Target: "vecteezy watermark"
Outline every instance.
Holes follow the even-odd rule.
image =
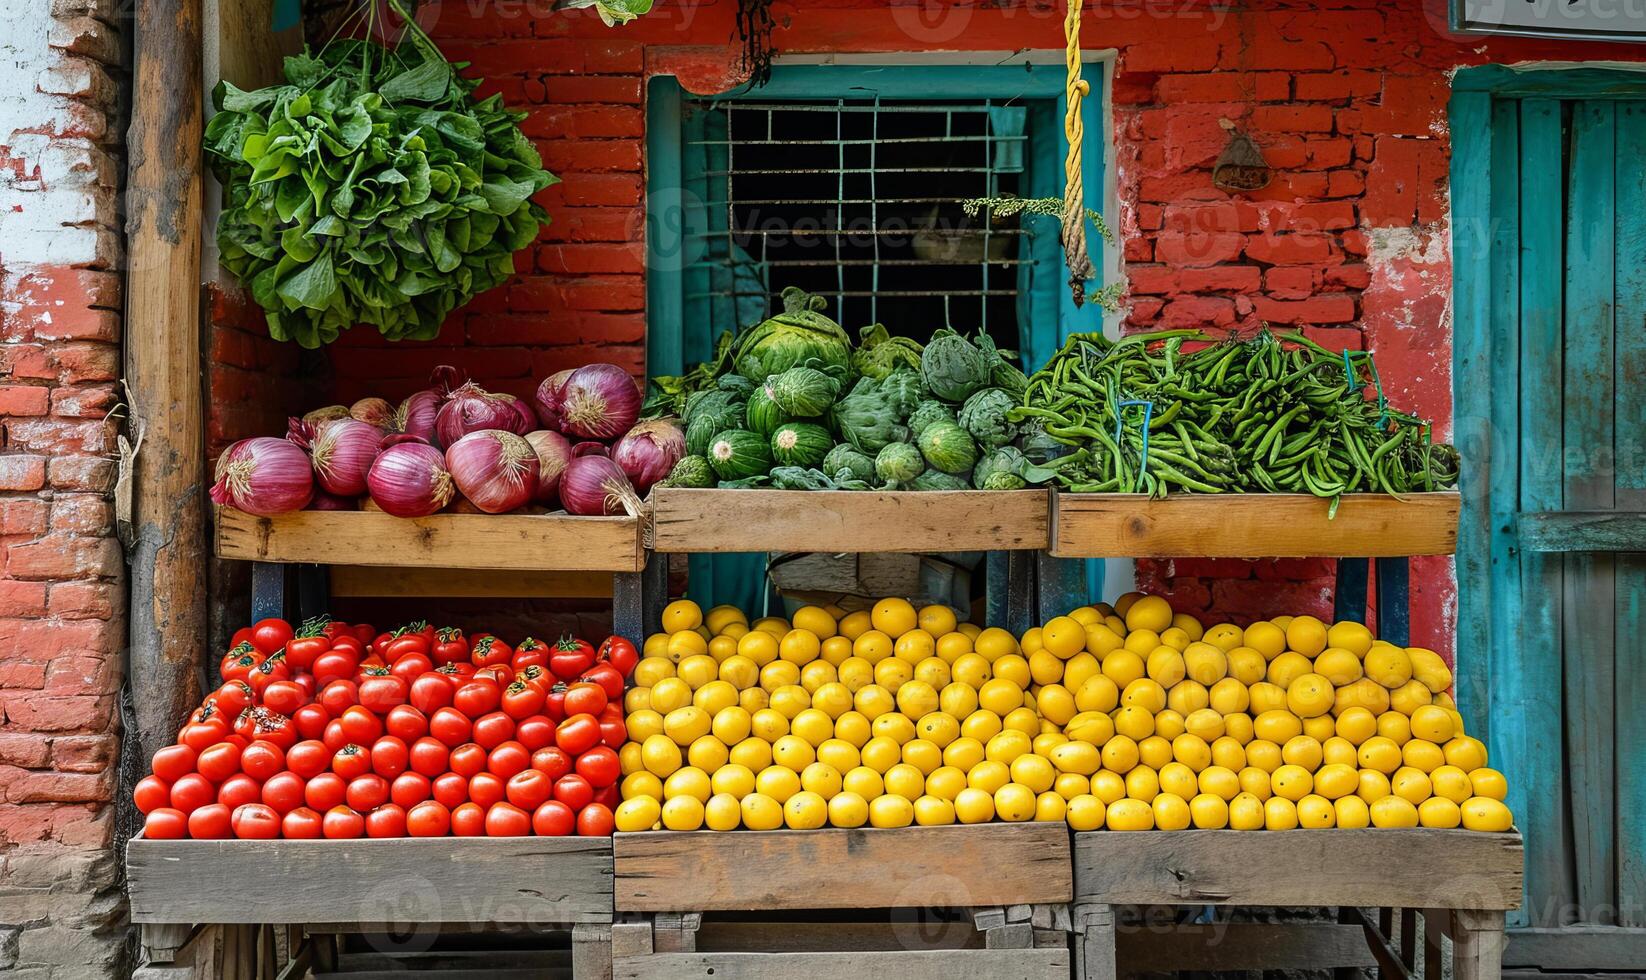
[[[911,41],[921,45],[942,45],[958,40],[975,26],[977,32],[996,32],[1002,26],[1021,20],[1046,21],[1048,25],[1061,23],[1065,16],[1065,4],[1040,0],[1034,2],[997,4],[948,0],[893,0],[889,7],[894,24]],[[1084,11],[1084,20],[1093,22],[1180,19],[1202,19],[1208,31],[1220,29],[1227,14],[1227,5],[1214,0],[1144,0],[1140,3],[1092,5]]]
[[[1433,19],[1450,12],[1452,24],[1435,26],[1443,30],[1454,25],[1465,32],[1514,34],[1534,36],[1629,40],[1646,39],[1646,0],[1449,0],[1450,8],[1440,4],[1429,14]]]

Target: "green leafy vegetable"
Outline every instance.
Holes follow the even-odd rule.
[[[987,388],[978,391],[970,396],[958,414],[957,421],[976,440],[985,447],[1005,446],[1017,435],[1017,426],[1007,420],[1007,413],[1016,406],[1013,397],[1001,388]]]
[[[874,460],[848,444],[842,443],[833,447],[824,458],[821,469],[838,482],[851,479],[866,481],[872,480],[876,476]]]
[[[715,486],[715,474],[708,460],[703,455],[686,455],[677,462],[663,482],[664,487],[707,488]]]
[[[593,7],[607,27],[625,24],[649,12],[653,5],[653,0],[557,0],[555,10],[579,9]]]
[[[904,337],[892,337],[882,324],[874,324],[860,329],[858,349],[851,354],[851,365],[858,374],[881,380],[900,366],[919,371],[923,346],[913,339]]]
[[[897,417],[879,383],[871,378],[861,378],[851,392],[836,404],[831,413],[832,423],[843,438],[859,451],[865,453],[876,453],[888,443],[894,441],[898,427]]]
[[[791,285],[783,290],[784,311],[753,327],[738,338],[734,358],[737,372],[758,383],[814,358],[824,367],[849,368],[850,338],[839,324],[822,313],[826,305],[825,297],[809,294]]]
[[[973,392],[989,384],[994,365],[990,357],[963,336],[945,327],[936,332],[922,354],[921,374],[927,388],[940,399],[960,404]]]
[[[930,465],[946,473],[969,473],[977,462],[978,452],[976,444],[965,430],[957,422],[937,421],[926,427],[917,440],[919,451]]]
[[[896,442],[885,445],[877,454],[875,464],[878,477],[885,483],[899,485],[906,484],[920,475],[925,470],[925,463],[919,450],[907,443]]]

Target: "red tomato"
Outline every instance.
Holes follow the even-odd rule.
[[[283,815],[303,804],[307,781],[293,772],[287,771],[275,775],[265,782],[261,789],[261,802]]]
[[[269,742],[283,750],[296,742],[298,733],[287,716],[263,707],[253,707],[242,713],[236,723],[235,731],[249,740]]]
[[[351,679],[337,679],[325,684],[322,688],[318,702],[323,705],[332,717],[340,716],[348,707],[359,704],[358,685]]]
[[[490,837],[513,837],[528,836],[531,831],[531,823],[529,813],[507,802],[500,802],[493,805],[487,812],[485,820],[486,835]]]
[[[486,810],[473,802],[466,802],[452,808],[450,824],[452,835],[460,837],[476,837],[485,835]]]
[[[429,730],[430,735],[450,747],[455,747],[470,741],[472,733],[473,724],[469,716],[453,707],[443,707],[436,710],[430,718]]]
[[[568,686],[565,682],[557,681],[548,691],[545,698],[544,714],[557,722],[564,721],[567,716],[565,702]]]
[[[344,734],[353,742],[367,746],[383,734],[382,720],[369,709],[361,705],[356,705],[345,710],[340,717]]]
[[[188,836],[194,839],[226,839],[233,835],[232,815],[233,811],[230,806],[222,803],[212,803],[197,809],[188,814]]]
[[[545,746],[552,745],[554,741],[555,723],[545,715],[538,714],[521,720],[516,726],[515,737],[528,749],[534,751]]]
[[[521,743],[514,741],[505,741],[490,752],[487,765],[488,771],[502,778],[506,779],[519,772],[526,770],[530,764],[530,753]]]
[[[596,791],[592,802],[614,811],[621,802],[621,795],[618,783],[614,783]]]
[[[501,699],[501,687],[490,680],[475,679],[465,683],[456,690],[453,700],[453,706],[469,718],[476,719],[497,709]]]
[[[639,660],[638,652],[632,642],[621,636],[609,636],[600,646],[597,652],[597,661],[609,663],[619,671],[623,678],[627,678],[633,671]]]
[[[568,754],[557,746],[550,745],[537,750],[532,755],[532,768],[545,774],[553,781],[572,772],[573,761]]]
[[[249,626],[238,629],[231,637],[231,647],[237,647],[244,644],[249,646],[252,635],[252,630]]]
[[[498,685],[500,689],[506,686],[514,680],[513,670],[506,664],[497,664],[476,669],[471,677],[477,680],[489,680]]]
[[[263,655],[248,643],[238,645],[231,650],[220,663],[220,674],[226,681],[239,680],[244,681],[250,673],[263,659]]]
[[[421,774],[431,779],[447,771],[450,751],[444,743],[430,736],[424,736],[411,744],[408,751],[408,759],[411,770]]]
[[[364,813],[388,801],[389,795],[389,783],[384,778],[373,773],[368,773],[349,781],[345,793],[345,803],[353,809]]]
[[[281,826],[281,836],[287,839],[319,839],[322,835],[323,818],[320,813],[308,806],[300,806],[288,812],[283,816]]]
[[[559,679],[569,681],[579,676],[594,664],[594,651],[587,642],[564,635],[555,645],[549,657],[549,668]]]
[[[406,812],[403,808],[393,803],[386,803],[373,809],[366,817],[366,828],[367,836],[373,838],[402,838],[406,836],[407,824]]]
[[[266,658],[248,673],[245,679],[254,692],[261,694],[272,682],[291,679],[291,671],[283,651],[277,651]]]
[[[409,751],[405,741],[390,734],[377,739],[373,744],[370,753],[372,770],[386,779],[392,779],[407,770]]]
[[[594,793],[592,786],[583,776],[571,774],[562,777],[555,781],[553,791],[553,798],[567,805],[575,811],[580,811],[592,801]]]
[[[614,828],[612,811],[605,804],[592,803],[577,814],[577,832],[579,836],[592,837],[610,837]]]
[[[426,658],[431,648],[427,638],[419,633],[410,633],[394,637],[380,653],[384,660],[391,665],[408,656],[422,656]]]
[[[346,795],[346,781],[340,776],[331,772],[325,772],[311,778],[305,787],[304,795],[306,804],[314,810],[324,813],[343,803]]]
[[[506,787],[505,780],[489,772],[482,772],[471,778],[468,785],[468,798],[480,806],[488,808],[506,797]]]
[[[158,840],[168,840],[181,839],[187,836],[187,815],[177,809],[169,807],[160,807],[147,812],[144,825],[143,833],[146,838]]]
[[[415,772],[407,771],[395,777],[390,786],[390,801],[402,807],[408,808],[431,797],[432,785],[429,778]]]
[[[302,691],[306,703],[311,702],[315,695],[317,689],[315,680],[312,674],[307,672],[298,672],[292,677],[291,682],[297,685]]]
[[[599,723],[604,744],[614,749],[620,748],[627,740],[626,722],[620,717],[612,718],[603,716]]]
[[[386,733],[409,743],[425,735],[428,730],[428,719],[423,712],[408,704],[402,704],[390,709],[385,719],[384,726]]]
[[[317,658],[332,648],[332,640],[324,636],[309,636],[296,638],[286,645],[288,663],[295,669],[301,671],[311,671]]]
[[[244,710],[252,705],[254,693],[250,685],[243,679],[226,680],[213,695],[218,707],[230,717],[236,717]]]
[[[437,710],[450,704],[454,693],[454,689],[449,675],[438,672],[430,672],[422,675],[411,682],[408,699],[411,705],[427,715],[431,715]]]
[[[533,814],[532,823],[534,833],[540,836],[568,836],[574,832],[576,815],[572,809],[563,802],[551,799],[538,807]]]
[[[452,771],[467,778],[486,770],[487,754],[485,749],[474,743],[466,743],[453,749],[449,756],[449,764]]]
[[[624,686],[624,677],[615,667],[608,663],[597,663],[581,676],[581,681],[595,684],[601,688],[609,702],[621,699]]]
[[[613,784],[620,778],[621,770],[618,756],[615,750],[605,745],[600,745],[586,752],[577,758],[575,765],[576,772],[586,778],[594,788],[602,788]]]
[[[391,674],[404,680],[409,684],[420,676],[431,671],[434,665],[427,655],[419,652],[402,655],[393,661],[390,668]]]
[[[338,680],[351,680],[358,668],[360,654],[355,649],[335,643],[333,648],[318,656],[311,668],[317,682],[323,689],[332,682]]]
[[[513,649],[494,636],[485,636],[478,639],[471,651],[470,660],[476,667],[506,666],[512,661]]]
[[[509,802],[529,812],[535,810],[551,798],[554,783],[544,774],[532,769],[527,769],[509,777],[505,785],[505,793]]]
[[[517,680],[511,683],[503,692],[500,703],[502,711],[509,717],[516,720],[523,719],[538,713],[543,708],[545,693],[540,687]]]
[[[292,681],[276,681],[264,689],[262,697],[263,704],[272,710],[290,716],[303,706],[307,698],[301,685]]]
[[[134,789],[133,796],[134,802],[140,812],[146,815],[162,808],[168,807],[170,802],[170,785],[156,776],[148,775],[139,780]]]
[[[406,816],[406,829],[410,837],[442,837],[447,835],[451,827],[451,813],[449,808],[441,803],[433,800],[426,800],[411,807]]]
[[[355,839],[363,836],[365,832],[365,820],[358,812],[342,805],[329,808],[322,819],[323,836],[328,839]]]
[[[282,649],[295,636],[292,627],[284,620],[272,618],[259,621],[252,626],[251,643],[260,651],[266,654],[272,654]]]
[[[456,773],[448,772],[435,778],[430,786],[433,799],[451,809],[469,800],[468,791],[468,779]]]
[[[220,742],[206,748],[199,753],[196,762],[196,768],[199,773],[215,783],[219,783],[241,770],[240,758],[243,750],[236,744],[225,742]]]
[[[369,624],[356,624],[353,628],[353,632],[357,642],[363,644],[370,642],[372,638],[376,635],[375,629]]]
[[[259,783],[285,768],[285,751],[275,744],[265,741],[255,741],[245,747],[240,756],[240,770]]]
[[[357,743],[349,743],[335,753],[331,761],[331,770],[346,780],[352,780],[371,771],[371,759],[369,751]]]
[[[195,771],[197,753],[190,746],[174,744],[161,748],[154,754],[151,768],[154,774],[169,783],[174,783],[183,776]]]
[[[474,722],[472,738],[477,743],[489,750],[513,737],[516,730],[515,720],[502,711],[495,711],[481,717]]]
[[[272,807],[259,803],[248,803],[235,808],[231,817],[231,824],[235,838],[264,840],[279,838],[282,823],[281,816]]]
[[[261,783],[243,773],[230,776],[217,788],[216,801],[234,807],[248,803],[259,802],[261,798]]]
[[[184,725],[179,734],[178,742],[187,745],[199,752],[210,746],[223,741],[231,732],[231,728],[214,714],[209,721],[194,721]]]
[[[311,739],[297,743],[287,752],[285,763],[287,769],[306,780],[314,777],[329,768],[335,753],[327,749],[321,741]]]
[[[516,646],[509,665],[517,674],[529,666],[547,667],[549,652],[548,646],[535,638],[527,637]]]
[[[341,720],[334,719],[327,723],[322,736],[323,743],[331,750],[335,752],[350,744],[350,740],[344,730]]]
[[[568,717],[581,714],[598,715],[604,710],[608,702],[607,694],[597,683],[580,682],[569,685],[565,698],[565,710]]]
[[[469,650],[467,642],[461,630],[454,628],[443,628],[437,631],[435,644],[431,651],[431,658],[434,663],[441,665],[460,662],[468,662]]]
[[[393,707],[406,703],[409,695],[409,682],[403,678],[387,674],[379,676],[368,676],[361,683],[359,687],[360,704],[375,714],[384,715]]]
[[[473,678],[478,670],[475,666],[465,660],[461,662],[442,665],[432,672],[445,676],[453,683],[454,689],[463,682]]]
[[[527,666],[516,672],[516,680],[540,687],[546,694],[556,681],[555,677],[546,667],[533,664]]]
[[[310,703],[298,708],[292,715],[291,721],[301,739],[321,739],[328,724],[332,717],[325,707],[316,703]]]
[[[576,714],[570,716],[557,727],[556,736],[556,744],[574,757],[593,747],[601,741],[602,735],[598,721],[591,714]]]

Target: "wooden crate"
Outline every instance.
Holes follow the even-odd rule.
[[[264,562],[486,569],[637,572],[645,566],[640,517],[578,517],[561,513],[532,515],[437,514],[426,518],[402,519],[377,511],[301,511],[274,517],[259,517],[221,506],[216,513],[216,554],[220,557]]]
[[[456,838],[328,840],[149,840],[138,836],[127,844],[127,886],[133,923],[302,924],[314,931],[364,931],[379,926],[451,923],[548,925],[609,924],[612,916],[612,847],[607,838]]]
[[[737,490],[658,488],[651,495],[651,547],[658,552],[725,553],[748,552],[936,552],[1045,549],[1049,542],[1049,493],[1043,490],[896,492]]]
[[[1456,546],[1461,496],[1455,492],[1413,494],[1402,499],[1380,494],[1353,494],[1343,497],[1335,517],[1328,518],[1330,500],[1301,494],[1176,495],[1157,500],[1133,494],[1055,494],[1051,554],[1068,558],[1147,557],[1395,557],[1452,553]]]
[[[1135,969],[1212,971],[1365,967],[1369,956],[1383,976],[1412,976],[1418,941],[1425,949],[1425,974],[1440,977],[1441,933],[1454,940],[1453,980],[1480,980],[1500,974],[1505,911],[1521,901],[1523,846],[1519,833],[1484,834],[1461,830],[1389,830],[1368,828],[1265,832],[1199,831],[1124,833],[1104,831],[1073,834],[1076,980],[1106,980],[1117,975],[1117,952]],[[1121,934],[1117,929],[1115,905],[1304,907],[1339,908],[1339,922],[1207,924]],[[1395,909],[1401,910],[1400,944],[1390,941]],[[1362,908],[1383,908],[1379,923],[1360,916]],[[1425,920],[1420,934],[1416,922],[1420,910]]]

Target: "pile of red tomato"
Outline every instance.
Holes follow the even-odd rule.
[[[461,836],[611,835],[620,777],[618,750],[626,738],[622,706],[623,685],[639,657],[631,642],[612,636],[598,647],[569,636],[549,645],[529,637],[513,647],[497,637],[415,623],[387,633],[321,618],[294,628],[283,620],[267,619],[239,632],[220,666],[223,682],[191,715],[174,744],[159,750],[133,793],[150,839],[329,839]]]

